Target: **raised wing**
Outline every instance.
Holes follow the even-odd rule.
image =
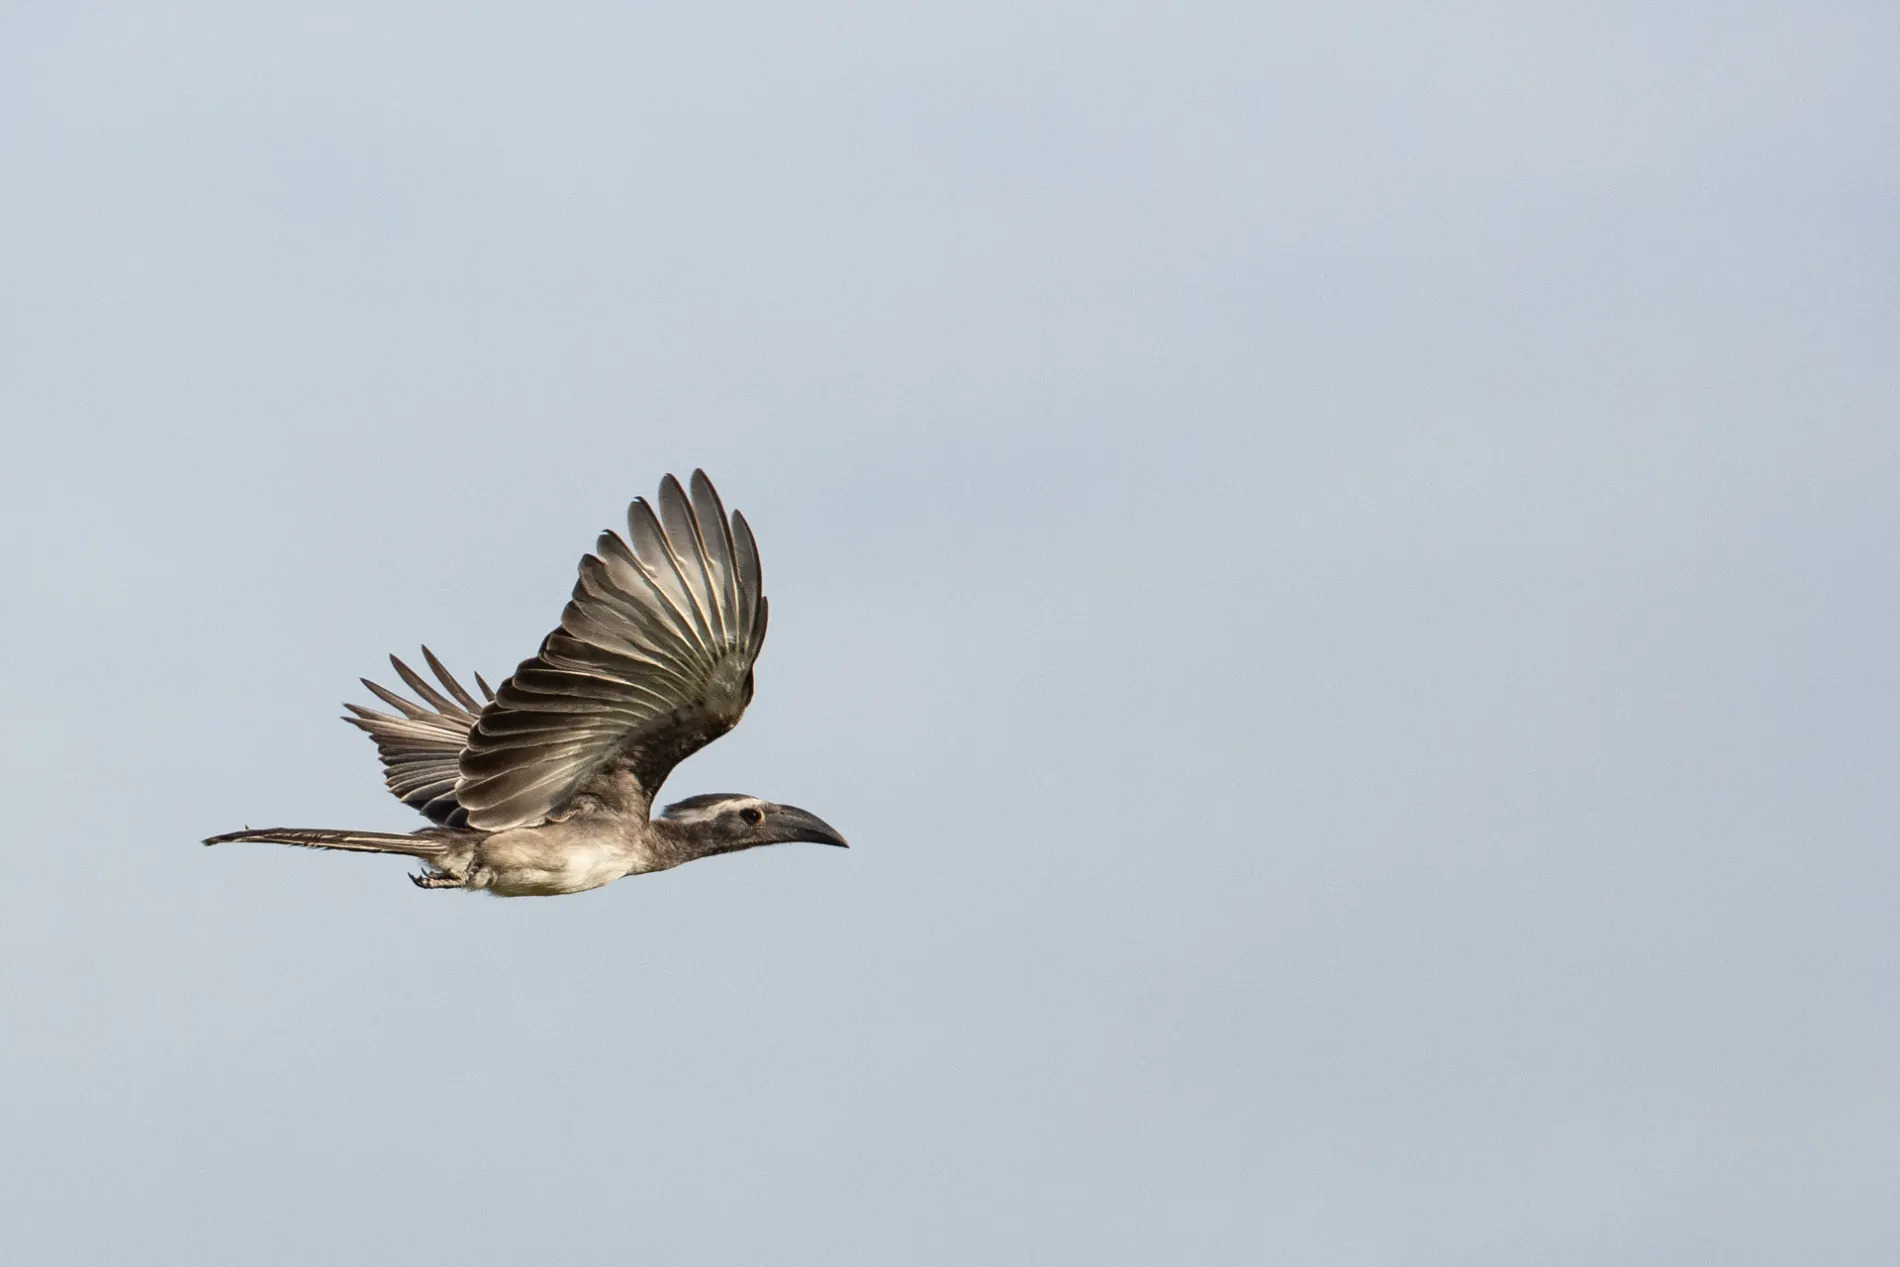
[[[767,614],[756,545],[742,514],[727,515],[709,479],[697,469],[691,479],[691,499],[671,474],[659,486],[658,513],[642,498],[628,509],[628,537],[606,531],[580,564],[578,581],[558,627],[500,688],[467,737],[453,794],[473,827],[494,830],[540,823],[585,793],[643,814],[666,776],[678,762],[736,725],[752,695],[752,670],[766,632]]]
[[[391,663],[404,682],[425,702],[421,705],[364,678],[363,685],[401,715],[393,716],[350,703],[343,705],[354,715],[344,718],[373,736],[386,771],[385,783],[393,794],[441,826],[466,826],[467,812],[455,797],[460,755],[482,707],[425,645],[421,650],[429,667],[452,698],[446,697],[399,659],[391,655]],[[495,694],[477,672],[474,678],[487,700],[493,701]]]

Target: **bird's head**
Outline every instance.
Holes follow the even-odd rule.
[[[834,828],[806,810],[739,794],[704,794],[668,805],[657,821],[665,825],[669,834],[695,858],[736,851],[763,845],[804,841],[847,848],[846,841]]]

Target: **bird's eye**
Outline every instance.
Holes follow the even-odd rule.
[[[756,807],[748,807],[740,810],[740,816],[745,823],[755,826],[763,822],[765,815],[763,811]]]

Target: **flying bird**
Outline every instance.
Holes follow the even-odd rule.
[[[422,654],[441,689],[394,656],[391,663],[416,700],[364,679],[364,686],[394,714],[347,703],[348,720],[376,740],[390,791],[433,824],[411,834],[288,828],[251,829],[212,837],[205,844],[251,841],[414,857],[423,865],[410,879],[422,889],[455,888],[511,896],[568,894],[701,858],[777,843],[803,841],[845,847],[837,830],[804,809],[739,794],[699,794],[650,812],[661,785],[676,764],[736,726],[750,700],[768,618],[756,544],[743,515],[726,512],[710,480],[696,469],[689,496],[672,474],[662,480],[655,507],[639,497],[628,508],[626,538],[607,530],[579,564],[579,577],[558,626],[497,690],[474,675],[486,702],[479,702],[425,646]]]

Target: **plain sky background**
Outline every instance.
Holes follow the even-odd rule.
[[[0,749],[8,805],[0,899],[0,1256],[10,1263],[387,1264],[1890,1264],[1900,1259],[1900,738],[1900,7],[1891,3],[1231,4],[23,4],[0,7]],[[814,808],[856,845],[756,851],[553,901],[417,891],[398,860],[195,843],[241,824],[413,828],[338,702],[419,642],[498,681],[556,621],[579,553],[663,474],[699,464],[758,530],[774,619],[748,721],[676,773],[666,793],[742,790]]]

